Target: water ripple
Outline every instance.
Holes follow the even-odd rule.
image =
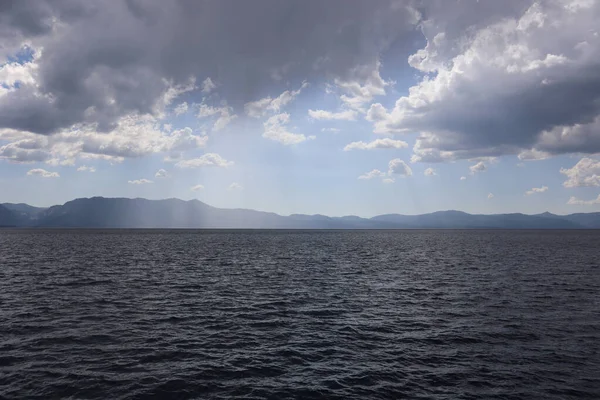
[[[178,231],[14,230],[0,230],[0,399],[86,398],[93,399],[203,398],[286,399],[364,399],[415,398],[440,399],[596,399],[600,398],[600,250],[600,231],[515,231]]]

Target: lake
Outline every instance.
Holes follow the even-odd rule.
[[[15,399],[81,398],[98,399],[186,398],[471,399],[600,399],[600,231],[389,230],[353,231],[44,230],[0,229],[0,398]]]

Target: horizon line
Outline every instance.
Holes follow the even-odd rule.
[[[17,203],[7,202],[1,202],[0,205],[6,204],[21,205],[26,205],[32,207],[46,209],[58,206],[62,206],[70,202],[78,200],[105,199],[113,200],[120,199],[129,200],[164,201],[175,200],[185,202],[199,202],[215,209],[228,210],[242,210],[273,214],[284,217],[301,216],[321,216],[329,218],[338,218],[355,217],[369,220],[377,217],[390,215],[413,216],[419,216],[447,212],[458,212],[475,216],[490,216],[511,215],[518,214],[528,216],[539,216],[545,214],[549,214],[559,216],[567,216],[577,214],[597,214],[597,211],[562,214],[553,213],[549,211],[545,211],[534,214],[528,214],[521,212],[512,212],[485,214],[481,213],[471,213],[467,211],[455,209],[438,210],[419,214],[412,214],[392,213],[378,214],[371,217],[365,217],[355,214],[349,214],[338,216],[332,216],[318,213],[314,214],[299,213],[281,214],[275,212],[249,208],[226,208],[214,206],[196,198],[187,200],[174,197],[156,199],[152,199],[140,197],[116,197],[93,196],[89,197],[77,197],[60,204],[55,204],[48,206],[35,206],[28,203],[21,202]]]

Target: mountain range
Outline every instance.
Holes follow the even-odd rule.
[[[105,228],[207,228],[274,229],[454,229],[600,229],[600,213],[584,213],[565,215],[557,215],[548,213],[529,215],[519,213],[486,215],[465,213],[460,211],[442,211],[419,215],[386,214],[370,218],[363,218],[355,216],[334,217],[297,214],[283,216],[273,213],[244,209],[225,209],[213,207],[197,200],[184,201],[177,199],[158,200],[95,197],[75,199],[64,204],[45,208],[34,207],[26,204],[16,204],[8,203],[0,204],[0,226],[5,227]]]

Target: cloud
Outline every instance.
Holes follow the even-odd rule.
[[[234,114],[232,108],[226,105],[219,107],[213,107],[202,103],[199,107],[199,111],[197,115],[198,118],[205,118],[212,117],[218,114],[218,117],[214,123],[213,128],[215,131],[219,131],[223,129],[230,123],[238,117]]]
[[[460,179],[462,181],[463,181],[467,179],[465,176],[461,176]]]
[[[600,132],[600,117],[596,116],[593,121],[586,123],[578,123],[571,126],[561,126],[548,130],[543,131],[539,136],[537,146],[544,150],[543,154],[551,155],[565,153],[584,153],[591,154],[600,152],[600,135],[597,133]]]
[[[204,94],[208,94],[214,90],[218,86],[212,81],[213,80],[209,77],[205,79],[202,84],[202,91]]]
[[[291,102],[300,94],[302,90],[308,87],[308,83],[305,81],[298,90],[294,91],[286,90],[282,94],[275,98],[267,97],[256,101],[245,103],[244,108],[247,115],[254,118],[258,118],[267,114],[267,112],[279,113],[283,107]]]
[[[349,80],[358,66],[375,66],[380,54],[392,44],[412,43],[418,33],[413,30],[418,21],[414,8],[389,1],[370,3],[357,0],[333,0],[325,3],[297,1],[288,2],[258,1],[253,3],[229,1],[167,3],[161,0],[136,1],[117,1],[98,7],[83,0],[14,2],[0,13],[0,58],[11,56],[25,43],[39,56],[33,82],[24,84],[0,97],[0,127],[45,134],[51,134],[81,123],[97,123],[99,131],[110,132],[118,120],[125,115],[158,116],[165,105],[177,98],[181,91],[171,89],[188,85],[191,77],[199,82],[207,76],[218,77],[220,93],[234,93],[242,104],[252,100],[277,78],[291,82],[324,78]],[[215,83],[206,78],[200,86],[195,84],[187,91],[213,92]]]
[[[569,178],[562,185],[569,188],[578,187],[600,186],[600,161],[586,157],[581,159],[576,165],[571,168],[561,168],[560,173],[565,175]]]
[[[395,175],[406,176],[412,176],[412,170],[403,160],[399,159],[394,159],[389,162],[389,166],[388,175],[391,176]]]
[[[339,133],[341,130],[338,128],[322,128],[321,130],[322,132],[326,132]]]
[[[89,166],[83,165],[77,168],[78,173],[79,172],[88,172],[92,173],[96,172],[96,168],[92,166]]]
[[[279,142],[285,145],[294,145],[305,141],[311,137],[307,138],[304,134],[292,133],[287,130],[286,126],[290,120],[290,115],[287,113],[283,113],[271,117],[263,124],[264,130],[262,137]]]
[[[394,159],[388,162],[388,172],[386,173],[379,170],[375,169],[358,177],[358,179],[364,180],[368,180],[379,177],[388,177],[382,180],[385,183],[392,183],[395,181],[394,176],[400,176],[404,177],[408,176],[412,176],[413,173],[411,168],[401,159]]]
[[[534,149],[530,150],[525,150],[518,154],[518,159],[521,160],[528,161],[532,161],[543,160],[551,157],[552,155],[553,154],[547,152],[541,151]]]
[[[26,85],[35,84],[35,76],[38,66],[36,62],[28,62],[22,63],[14,62],[10,62],[0,66],[0,84],[8,88],[8,91],[15,90],[17,85]]]
[[[158,178],[168,178],[170,176],[168,172],[164,169],[160,169],[155,173],[155,177]]]
[[[337,112],[333,112],[324,110],[308,110],[308,115],[312,118],[316,120],[342,120],[353,121],[357,119],[358,113],[353,110],[346,110]]]
[[[193,186],[189,189],[192,191],[199,191],[204,189],[204,186],[200,184]]]
[[[488,200],[489,199],[491,199],[495,197],[494,194],[490,193],[487,195]]]
[[[369,180],[378,177],[383,177],[387,175],[383,172],[377,169],[375,169],[371,171],[359,176],[358,179],[365,180]]]
[[[234,182],[229,185],[228,190],[232,191],[235,190],[242,190],[243,188],[243,186],[236,182]]]
[[[424,171],[424,175],[427,176],[433,176],[437,175],[436,170],[432,168],[428,168]]]
[[[187,160],[183,160],[176,163],[175,166],[179,168],[188,168],[211,167],[228,167],[234,164],[232,161],[228,161],[223,158],[218,154],[214,153],[206,153],[200,157],[192,159]]]
[[[53,166],[74,166],[75,164],[75,159],[71,158],[61,159],[57,158],[53,158],[46,161],[46,164]]]
[[[315,120],[356,120],[366,116],[377,133],[416,135],[411,161],[438,162],[513,154],[526,161],[565,153],[600,154],[600,38],[596,29],[600,4],[596,1],[570,0],[531,1],[525,0],[439,2],[332,0],[325,3],[300,1],[212,2],[178,2],[174,5],[158,0],[113,2],[100,8],[83,0],[50,1],[14,2],[0,13],[0,130],[20,131],[22,136],[1,144],[0,159],[10,162],[32,162],[71,163],[85,157],[116,162],[162,152],[173,160],[206,139],[192,139],[178,150],[168,149],[167,113],[185,112],[183,104],[190,106],[217,131],[231,126],[247,104],[258,104],[247,115],[279,115],[297,95],[299,83],[325,84],[338,106],[315,105],[309,114]],[[400,88],[394,99],[378,100],[378,96],[393,94],[391,78],[411,76],[396,66],[408,63],[418,80],[412,88]],[[278,123],[266,135],[287,144],[308,138]],[[32,139],[31,132],[53,138],[35,148],[25,148],[20,141]],[[141,120],[139,127],[123,121]],[[422,49],[413,50],[425,38]],[[200,100],[206,109],[197,109]]]
[[[588,200],[580,200],[573,196],[568,200],[567,204],[572,205],[591,205],[600,204],[600,194],[596,199]]]
[[[385,87],[393,84],[393,82],[384,80],[380,75],[380,70],[381,64],[378,60],[374,65],[361,66],[354,68],[351,72],[351,78],[347,79],[335,79],[334,82],[337,88],[343,93],[340,98],[344,105],[350,109],[365,112],[364,106],[372,101],[375,96],[382,96],[386,94]]]
[[[387,149],[397,149],[409,147],[407,143],[403,141],[390,139],[391,138],[385,138],[383,139],[377,139],[369,143],[361,141],[353,142],[349,144],[344,147],[344,151],[357,150]]]
[[[146,179],[139,179],[137,180],[130,180],[129,179],[128,184],[138,185],[151,184],[153,183],[153,181]]]
[[[208,137],[193,135],[192,129],[188,127],[173,131],[167,134],[161,132],[153,121],[142,121],[133,118],[130,120],[122,120],[117,128],[109,134],[98,135],[93,131],[72,131],[53,136],[53,140],[70,143],[72,152],[112,156],[110,157],[134,158],[156,153],[167,152],[180,152],[205,147]]]
[[[58,173],[54,172],[50,172],[46,170],[38,168],[36,169],[32,169],[27,172],[28,177],[29,176],[39,176],[45,178],[57,178],[61,176]]]
[[[259,118],[266,115],[267,111],[271,106],[273,100],[270,96],[262,99],[251,102],[246,103],[244,107],[245,113],[249,116],[255,118]]]
[[[2,146],[0,146],[0,159],[8,160],[8,161],[16,163],[25,163],[42,162],[47,160],[50,158],[50,154],[42,148],[48,145],[47,139],[43,137],[35,137],[33,136],[26,139],[19,140]]]
[[[547,191],[548,189],[548,187],[547,186],[543,186],[539,188],[533,188],[530,190],[526,191],[525,195],[531,195],[537,193],[543,193]]]
[[[367,115],[374,124],[374,132],[400,134],[419,133],[415,147],[415,160],[431,162],[520,153],[523,159],[546,157],[550,155],[575,152],[600,153],[600,137],[597,133],[600,126],[600,77],[597,60],[600,56],[600,37],[597,31],[597,17],[600,10],[600,3],[594,1],[562,0],[537,2],[501,2],[497,6],[484,2],[451,2],[431,4],[421,25],[428,44],[409,58],[409,64],[424,77],[388,110],[379,103],[371,105]]]
[[[182,102],[173,109],[175,110],[173,110],[176,116],[178,116],[187,113],[188,109],[188,105],[187,102]]]
[[[120,118],[114,130],[109,133],[100,133],[91,125],[76,126],[71,129],[61,131],[51,136],[43,136],[21,131],[9,130],[0,130],[0,140],[9,140],[13,142],[0,147],[0,159],[22,163],[45,161],[52,165],[75,165],[75,159],[99,159],[115,162],[120,162],[127,158],[138,158],[157,153],[178,154],[204,147],[208,141],[208,137],[195,135],[190,127],[186,127],[178,130],[162,131],[158,122],[153,118],[142,118],[135,116]]]
[[[484,162],[482,160],[474,165],[469,167],[469,168],[471,175],[473,175],[479,172],[483,172],[487,170],[487,168]]]

